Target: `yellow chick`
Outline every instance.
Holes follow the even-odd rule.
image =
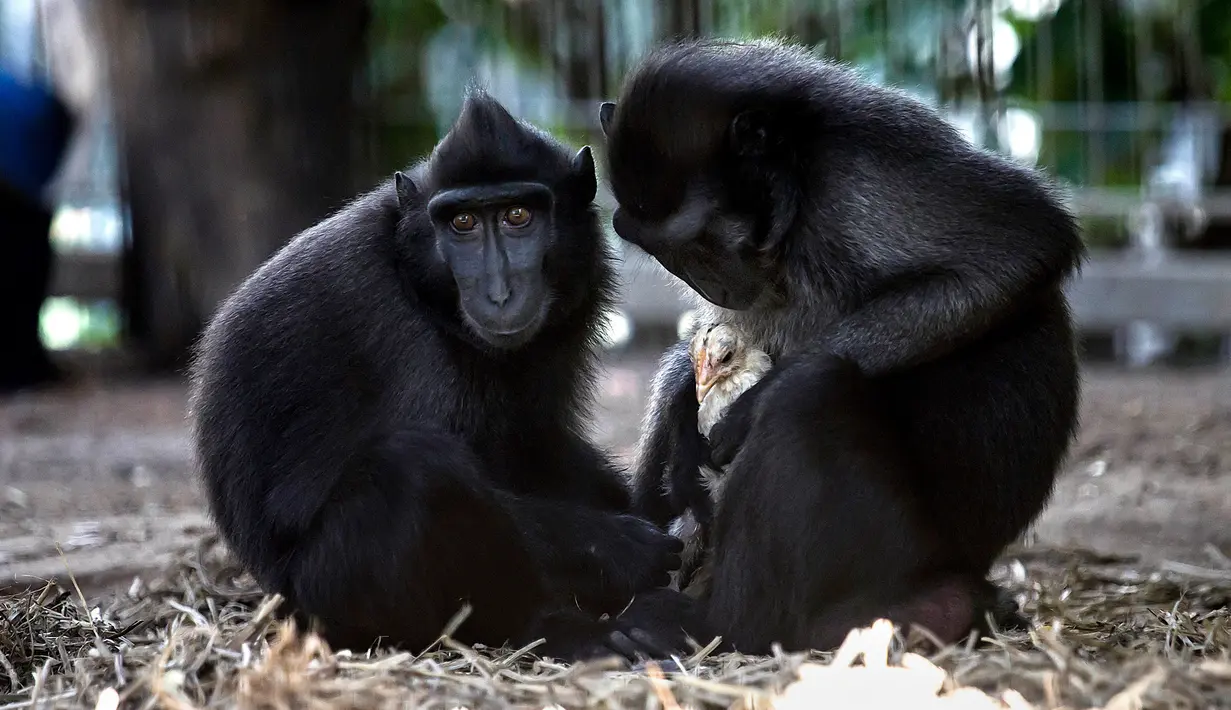
[[[693,362],[699,408],[698,417],[698,429],[702,435],[708,437],[710,431],[739,396],[750,388],[770,370],[772,363],[767,353],[750,345],[740,331],[730,324],[720,323],[699,327],[690,344],[690,356]]]
[[[710,323],[699,326],[690,343],[689,352],[693,363],[698,403],[698,431],[707,438],[712,428],[724,415],[737,398],[751,387],[771,369],[772,363],[767,353],[752,346],[738,329],[728,323]],[[672,586],[694,595],[701,593],[708,578],[707,570],[697,570],[702,558],[700,527],[691,511],[686,511],[672,522],[669,531],[685,543],[681,567],[672,577]],[[716,512],[721,500],[723,472],[702,465],[701,473]]]

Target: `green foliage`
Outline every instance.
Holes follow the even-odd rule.
[[[665,36],[672,16],[687,26],[702,25],[711,34],[736,37],[782,36],[859,66],[871,77],[947,103],[976,104],[981,93],[962,56],[975,7],[994,7],[1016,34],[1021,49],[997,94],[1004,104],[1035,112],[1056,101],[1068,118],[1045,121],[1038,161],[1073,183],[1131,186],[1140,184],[1158,149],[1165,122],[1147,126],[1144,113],[1121,126],[1081,113],[1108,101],[1108,111],[1120,111],[1126,102],[1175,101],[1202,89],[1207,97],[1231,101],[1231,0],[1161,0],[1151,3],[1124,3],[1119,0],[1063,0],[1054,14],[1032,19],[1015,16],[1009,4],[987,0],[715,0],[699,3],[676,0],[405,0],[371,0],[374,16],[369,78],[376,101],[374,137],[382,170],[393,169],[431,148],[457,105],[431,94],[425,76],[427,48],[447,42],[460,60],[448,70],[460,81],[486,57],[561,98],[593,100],[612,90],[638,51]],[[594,140],[593,129],[562,116],[536,121],[565,140],[580,143]],[[600,62],[601,87],[576,80]],[[690,12],[702,7],[699,22]]]
[[[1128,107],[1128,102],[1165,105],[1187,100],[1231,101],[1231,0],[1179,0],[1126,4],[1117,0],[1065,0],[1055,15],[1036,23],[1015,23],[1023,44],[1007,92],[1027,103],[1050,101],[1080,103],[1096,108],[1101,101]],[[1113,127],[1084,131],[1047,130],[1040,159],[1065,178],[1078,182],[1094,181],[1111,186],[1135,186],[1141,183],[1158,152],[1171,111],[1165,109],[1160,116],[1141,109],[1124,131]],[[1095,158],[1101,165],[1098,175],[1090,175]]]
[[[367,88],[371,98],[368,108],[369,139],[376,147],[375,164],[369,167],[377,175],[385,175],[403,167],[415,157],[425,152],[437,139],[429,114],[424,110],[423,47],[429,38],[450,20],[435,0],[369,0],[372,18],[369,40],[369,55],[366,71]]]

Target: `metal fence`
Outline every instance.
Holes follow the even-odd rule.
[[[1231,152],[1226,145],[1228,40],[1219,28],[1231,25],[1231,3],[1104,0],[861,0],[737,2],[727,0],[631,1],[551,0],[509,3],[443,2],[444,22],[420,51],[417,68],[431,78],[424,91],[438,130],[444,130],[459,100],[458,86],[477,75],[517,113],[571,137],[598,144],[595,104],[614,93],[624,72],[640,52],[662,38],[683,35],[753,36],[776,33],[858,66],[874,79],[896,84],[937,105],[972,141],[1047,169],[1066,183],[1096,255],[1070,290],[1076,316],[1085,330],[1115,332],[1120,356],[1131,364],[1145,364],[1169,354],[1179,332],[1220,335],[1231,332],[1231,257],[1207,247],[1223,245],[1231,220]],[[672,278],[654,264],[625,249],[625,310],[635,324],[676,322],[684,308]],[[395,98],[376,117],[387,129],[423,121],[423,112]],[[397,69],[375,63],[374,95],[381,96],[380,77],[397,76]],[[397,21],[387,23],[377,41],[398,47]],[[407,14],[377,2],[377,15],[404,19]],[[378,163],[383,146],[371,145]]]
[[[371,55],[360,100],[368,110],[363,136],[370,179],[389,173],[427,147],[424,137],[440,136],[454,116],[464,83],[477,77],[514,112],[573,141],[601,145],[596,124],[596,103],[614,93],[625,71],[641,52],[663,38],[684,35],[756,36],[776,33],[858,66],[874,79],[897,84],[939,107],[972,141],[1047,169],[1065,182],[1097,255],[1071,289],[1076,316],[1085,330],[1116,332],[1124,359],[1139,365],[1168,354],[1178,332],[1231,334],[1231,251],[1210,250],[1231,232],[1231,150],[1226,143],[1231,76],[1230,0],[762,0],[373,0]],[[677,288],[657,265],[625,249],[625,311],[634,325],[675,323],[684,311]],[[58,289],[70,293],[89,283],[105,291],[107,265],[95,257],[93,262],[67,262]],[[610,209],[610,196],[602,191],[599,203]]]

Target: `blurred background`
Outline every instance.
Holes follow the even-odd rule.
[[[466,81],[476,77],[513,112],[574,144],[593,143],[603,162],[596,106],[615,93],[627,68],[652,44],[674,36],[784,36],[860,67],[869,77],[901,86],[936,106],[974,142],[1050,172],[1063,183],[1095,255],[1070,291],[1082,334],[1087,376],[1082,433],[1051,509],[1037,527],[1037,541],[1231,565],[1231,380],[1226,376],[1231,336],[1231,0],[213,0],[0,0],[0,358],[0,486],[0,585],[23,575],[58,576],[64,567],[47,541],[60,540],[79,577],[99,583],[161,560],[167,549],[205,526],[187,451],[182,374],[187,350],[221,298],[288,238],[427,151],[454,120]],[[623,302],[608,331],[608,366],[596,415],[595,437],[624,457],[634,442],[655,357],[687,318],[673,284],[657,265],[625,249]],[[602,185],[598,202],[608,211],[612,201]]]

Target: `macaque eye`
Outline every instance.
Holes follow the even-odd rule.
[[[454,230],[461,233],[469,232],[475,229],[477,225],[477,220],[473,214],[466,212],[462,212],[454,216],[451,221],[451,225]]]
[[[524,207],[518,206],[509,208],[505,213],[504,220],[508,225],[515,227],[525,227],[531,220],[532,215],[530,210]]]

